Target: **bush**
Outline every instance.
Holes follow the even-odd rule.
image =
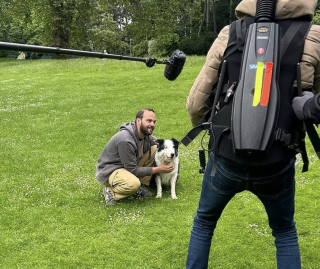
[[[132,55],[136,57],[143,57],[148,54],[148,42],[149,41],[145,40],[134,46],[133,45],[132,51]]]
[[[313,19],[312,23],[315,24],[320,25],[320,14],[316,14]]]
[[[214,32],[210,32],[205,35],[201,35],[200,37],[196,36],[192,37],[193,38],[186,37],[182,38],[179,43],[179,49],[183,51],[188,55],[206,55],[216,37],[216,35],[212,33]]]

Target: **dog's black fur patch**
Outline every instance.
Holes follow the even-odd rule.
[[[159,152],[164,149],[164,139],[157,139],[157,151]],[[178,156],[178,148],[180,144],[180,142],[174,138],[171,139],[174,145],[175,151],[175,156]]]

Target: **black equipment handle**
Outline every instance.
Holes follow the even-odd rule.
[[[206,160],[205,151],[203,150],[199,150],[199,160],[201,169],[200,167],[199,172],[200,174],[204,174],[206,166]]]
[[[259,0],[257,1],[256,10],[255,21],[258,22],[273,22],[275,19],[276,8],[277,0]]]
[[[213,104],[212,111],[211,115],[210,120],[211,121],[213,117],[216,112],[216,107],[218,103],[222,89],[223,84],[224,80],[224,78],[226,70],[226,64],[227,64],[226,60],[223,60],[221,70],[221,72],[219,76],[219,79],[217,87]]]

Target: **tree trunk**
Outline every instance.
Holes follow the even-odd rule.
[[[207,29],[209,29],[210,23],[210,0],[207,0],[207,7],[206,14],[207,12],[206,17],[206,25]]]
[[[207,6],[205,2],[203,9],[203,16],[201,21],[200,24],[198,34],[198,38],[200,35],[202,30],[206,17],[206,6]]]
[[[230,0],[230,12],[229,19],[230,25],[231,23],[233,19],[232,20],[233,16],[232,17],[233,13],[233,0]]]
[[[69,35],[69,31],[63,28],[59,23],[59,21],[56,21],[54,27],[52,35],[53,39],[53,46],[58,47],[64,48],[68,48],[70,47],[69,42],[70,37]]]
[[[70,11],[65,9],[64,3],[59,1],[51,0],[49,1],[53,16],[52,42],[54,47],[69,48],[70,46],[69,42],[70,38],[69,27],[73,19]],[[54,55],[53,58],[64,58],[67,56],[61,55]]]
[[[213,31],[215,35],[217,34],[217,30],[216,15],[216,0],[213,0]]]

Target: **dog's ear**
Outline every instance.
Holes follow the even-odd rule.
[[[172,140],[174,144],[175,147],[178,147],[181,142],[174,138],[172,138]]]
[[[158,145],[159,146],[164,144],[164,139],[157,139],[156,141]]]

